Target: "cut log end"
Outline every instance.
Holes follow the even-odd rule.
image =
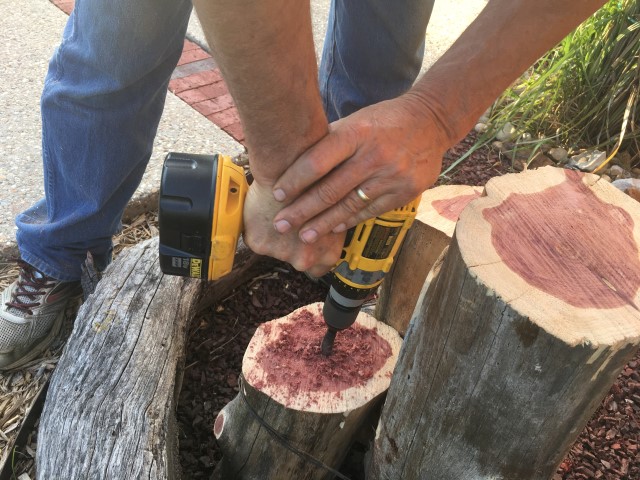
[[[221,410],[217,416],[214,423],[214,429],[213,427],[214,436],[218,439],[220,438],[224,429],[225,417],[225,415],[224,410]]]
[[[247,349],[243,362],[243,375],[250,385],[288,408],[315,413],[337,413],[351,411],[367,403],[388,388],[401,343],[400,337],[391,327],[378,322],[371,316],[361,312],[352,327],[337,334],[332,356],[326,357],[321,353],[321,341],[326,331],[321,303],[315,303],[297,310],[285,317],[265,323],[259,327]]]
[[[454,230],[460,214],[469,203],[482,195],[483,189],[484,188],[464,185],[443,185],[424,192],[418,210],[417,219],[422,222],[445,233],[449,238],[453,236]]]
[[[640,337],[640,257],[638,251],[640,228],[632,219],[640,217],[640,205],[605,182],[599,182],[596,176],[548,167],[522,174],[533,177],[527,183],[513,174],[494,179],[487,184],[485,197],[473,203],[461,216],[457,239],[466,264],[472,266],[472,273],[534,323],[572,345],[587,343],[594,345],[625,342]],[[607,309],[619,320],[613,324],[603,325],[601,311]]]

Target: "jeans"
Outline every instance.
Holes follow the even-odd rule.
[[[423,62],[425,33],[435,0],[332,0],[319,74],[319,83],[326,113],[330,122],[353,113],[363,107],[399,96],[410,88],[419,74]]]
[[[23,259],[47,275],[64,282],[80,279],[80,267],[90,250],[99,269],[105,268],[111,259],[112,237],[119,230],[124,209],[139,184],[151,154],[153,141],[163,109],[171,74],[180,57],[192,5],[189,0],[77,0],[64,31],[62,41],[51,59],[41,100],[43,134],[42,145],[46,197],[16,217],[17,241]],[[409,88],[419,73],[422,59],[426,26],[431,12],[432,0],[332,0],[328,29],[320,70],[320,85],[325,107],[331,121],[367,105],[397,96]]]

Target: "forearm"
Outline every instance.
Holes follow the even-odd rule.
[[[454,144],[466,135],[475,122],[492,102],[521,74],[540,57],[554,46],[583,21],[606,2],[602,0],[490,0],[483,11],[454,44],[429,70],[406,95],[421,109],[425,109],[429,117],[435,117],[443,130],[447,146]]]
[[[271,186],[292,162],[305,150],[315,143],[327,133],[328,127],[317,85],[317,67],[313,41],[308,1],[280,0],[194,0],[194,4],[208,41],[234,100],[243,124],[253,174],[256,181],[265,186]]]

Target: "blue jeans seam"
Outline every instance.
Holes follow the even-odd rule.
[[[336,29],[335,27],[336,23],[336,12],[334,7],[334,14],[331,18],[331,25],[328,25],[326,36],[327,34],[330,39],[330,52],[328,53],[329,63],[326,69],[326,76],[324,76],[321,88],[321,94],[323,101],[324,110],[328,115],[330,106],[329,104],[330,98],[329,85],[331,76],[334,70],[335,62],[336,38],[335,39]],[[323,70],[326,67],[322,66]]]

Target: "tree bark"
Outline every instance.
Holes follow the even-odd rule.
[[[394,327],[404,337],[413,313],[423,285],[430,271],[444,250],[449,244],[453,235],[458,216],[468,203],[480,196],[483,188],[463,185],[444,185],[428,190],[423,194],[414,223],[408,233],[390,271],[381,286],[375,313],[376,318]]]
[[[442,270],[416,310],[416,318],[409,329],[387,397],[373,451],[369,479],[390,478],[456,480],[491,478],[522,480],[549,479],[629,358],[637,351],[640,340],[640,257],[637,250],[640,237],[640,205],[596,176],[546,167],[538,170],[493,179],[486,185],[486,195],[464,209]]]
[[[179,478],[175,409],[181,383],[186,331],[191,319],[202,306],[223,298],[236,286],[267,269],[270,262],[253,254],[242,243],[238,249],[234,271],[217,282],[204,282],[181,277],[166,276],[161,273],[158,261],[158,239],[156,238],[124,251],[106,271],[95,292],[86,301],[78,313],[73,331],[51,381],[40,425],[37,454],[38,479],[128,479],[151,478],[156,479]]]
[[[359,427],[382,393],[387,389],[400,346],[401,340],[394,330],[361,312],[354,326],[338,334],[332,356],[324,357],[320,352],[320,343],[326,329],[322,317],[322,303],[316,303],[300,309],[285,317],[260,325],[244,355],[242,370],[244,378],[239,395],[221,411],[215,422],[214,433],[224,454],[216,472],[217,478],[266,480],[295,479],[332,479],[345,456]]]

